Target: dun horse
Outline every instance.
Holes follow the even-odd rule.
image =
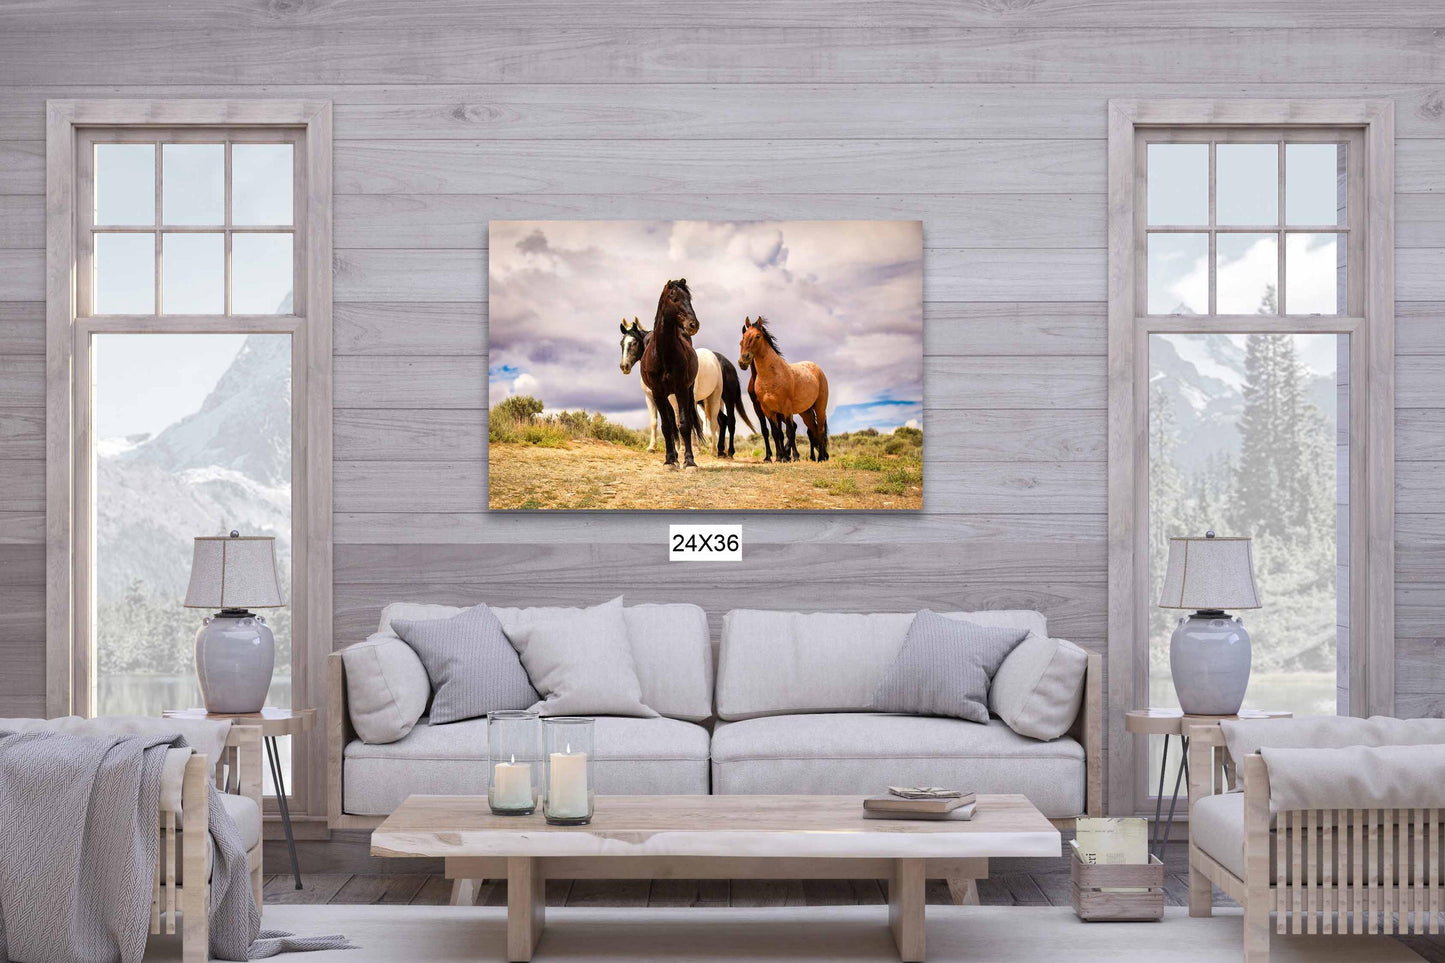
[[[791,420],[794,414],[800,415],[807,429],[811,446],[810,458],[820,461],[828,460],[827,408],[828,386],[826,375],[818,365],[809,361],[789,364],[783,356],[765,318],[760,316],[755,320],[745,318],[740,345],[739,363],[742,367],[755,366],[755,380],[753,384],[762,417],[770,423],[779,461],[787,461],[796,458],[796,431]],[[784,433],[785,425],[790,437],[785,445]]]
[[[653,329],[644,349],[640,364],[642,381],[651,393],[661,421],[666,449],[665,466],[676,467],[678,462],[677,441],[680,434],[684,452],[684,467],[696,467],[693,451],[693,419],[697,418],[693,388],[698,371],[698,358],[690,340],[701,326],[692,307],[690,291],[684,279],[668,280],[660,294]],[[669,396],[676,396],[677,408],[675,412]]]

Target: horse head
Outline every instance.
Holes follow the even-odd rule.
[[[757,319],[745,318],[740,345],[739,367],[746,369],[751,365],[764,346],[781,357],[782,354],[775,339],[769,329],[765,318],[760,314]]]
[[[690,292],[685,278],[676,280],[669,280],[664,287],[659,299],[654,330],[668,324],[676,324],[683,335],[690,337],[696,334],[700,328],[700,323],[693,309]]]
[[[636,317],[630,323],[624,318],[621,324],[622,337],[620,342],[621,352],[621,358],[619,366],[624,375],[630,374],[631,369],[642,357],[645,347],[648,332],[643,329]]]

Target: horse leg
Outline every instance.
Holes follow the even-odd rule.
[[[711,396],[703,402],[706,411],[708,423],[711,427],[718,457],[724,457],[724,447],[722,434],[723,424],[721,410],[720,392]]]
[[[670,399],[663,389],[654,389],[653,393],[656,410],[660,418],[666,453],[664,466],[677,467],[677,416]]]
[[[657,444],[658,422],[658,408],[650,391],[645,394],[645,399],[649,414],[650,436],[649,443],[646,449],[647,452],[655,452]]]
[[[773,461],[770,440],[770,427],[769,420],[765,414],[757,396],[755,388],[756,372],[754,371],[748,385],[748,394],[752,404],[754,412],[758,418],[759,432],[764,442],[765,452],[764,463]]]
[[[801,460],[796,441],[797,433],[796,429],[797,427],[796,423],[792,416],[787,417],[787,439],[792,460],[797,462]]]
[[[826,375],[819,369],[819,390],[812,409],[815,415],[821,450],[820,461],[829,461],[829,443],[827,411],[829,392],[829,387]]]
[[[810,461],[821,461],[819,457],[821,446],[817,436],[817,425],[814,412],[810,409],[800,414],[806,427],[810,448]]]
[[[726,430],[728,438],[726,453],[726,457],[730,459],[734,457],[735,453],[735,442],[736,428],[738,419],[737,406],[731,403],[727,405],[726,418],[727,419]]]
[[[783,415],[775,414],[770,420],[773,436],[776,455],[778,462],[786,462],[790,460],[788,450],[784,436]]]
[[[678,399],[678,414],[682,421],[680,432],[683,438],[684,452],[683,467],[696,467],[693,449],[693,432],[695,427],[696,411],[696,405],[691,384],[684,384],[679,386]]]

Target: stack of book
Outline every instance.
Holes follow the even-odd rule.
[[[971,819],[976,810],[976,793],[932,787],[890,787],[887,795],[864,798],[864,818],[881,819],[952,820],[962,821]]]

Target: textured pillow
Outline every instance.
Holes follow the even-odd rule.
[[[987,627],[946,617],[924,609],[915,616],[896,659],[876,689],[871,708],[878,711],[953,717],[980,723],[988,723],[987,693],[989,681],[1011,650],[1027,636],[1027,630]]]
[[[1049,638],[1031,631],[1027,637],[1009,653],[992,678],[989,693],[989,708],[1018,734],[1041,740],[1053,740],[1067,732],[1076,718],[1084,696],[1084,684],[1088,658],[1086,651],[1069,641]]]
[[[592,608],[566,611],[552,618],[541,618],[514,628],[508,636],[533,684],[544,698],[531,708],[545,716],[572,715],[599,715],[657,717],[658,713],[643,704],[620,597]]]
[[[431,694],[431,687],[426,670],[416,653],[404,641],[389,633],[378,633],[363,641],[342,650],[347,689],[349,716],[358,737],[367,744],[383,744],[398,741],[409,733],[425,710]]]
[[[540,699],[495,614],[483,603],[450,618],[423,620],[395,620],[390,624],[397,635],[415,651],[425,667],[433,692],[429,723],[436,725],[484,716],[490,711],[524,709]]]

